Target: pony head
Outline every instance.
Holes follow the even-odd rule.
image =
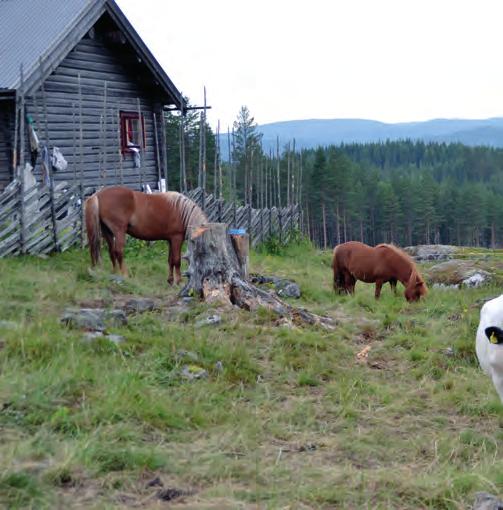
[[[408,282],[404,293],[405,297],[408,302],[413,302],[417,301],[426,294],[428,290],[426,285],[422,277],[418,272],[413,270],[410,277]]]

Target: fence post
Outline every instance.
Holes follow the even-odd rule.
[[[20,215],[19,219],[20,237],[20,250],[23,255],[25,252],[25,205],[24,201],[25,187],[25,175],[24,171],[25,159],[24,155],[25,147],[25,100],[24,81],[23,66],[21,63],[20,70],[20,93],[19,102],[16,102],[16,115],[19,115],[19,140],[20,146],[19,165],[17,168],[17,172],[20,185]]]
[[[282,243],[283,237],[282,233],[283,228],[282,221],[282,212],[281,207],[278,207],[278,235],[280,244]]]
[[[252,208],[250,203],[248,206],[247,215],[248,213],[248,230],[250,241],[251,242],[253,246],[252,224]]]

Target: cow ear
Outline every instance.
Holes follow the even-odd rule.
[[[501,328],[492,326],[485,329],[485,333],[487,337],[491,343],[496,344],[503,343],[503,331]]]

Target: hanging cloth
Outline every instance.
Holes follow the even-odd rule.
[[[51,158],[51,162],[52,166],[55,171],[65,171],[69,165],[58,147],[53,147],[52,157]]]
[[[49,173],[50,163],[49,151],[46,145],[42,146],[41,159],[42,178],[43,182],[46,186],[50,186],[50,171]]]

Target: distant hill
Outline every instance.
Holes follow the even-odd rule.
[[[458,142],[471,146],[481,145],[496,147],[503,147],[503,117],[478,120],[452,119],[437,119],[421,122],[397,123],[385,123],[377,121],[361,119],[316,119],[276,122],[258,126],[263,136],[264,151],[275,148],[276,144],[276,137],[279,136],[281,149],[288,141],[295,139],[297,148],[310,148],[345,143],[360,143],[407,139],[451,143]],[[224,152],[223,157],[227,160],[227,135],[222,135],[221,147]]]

